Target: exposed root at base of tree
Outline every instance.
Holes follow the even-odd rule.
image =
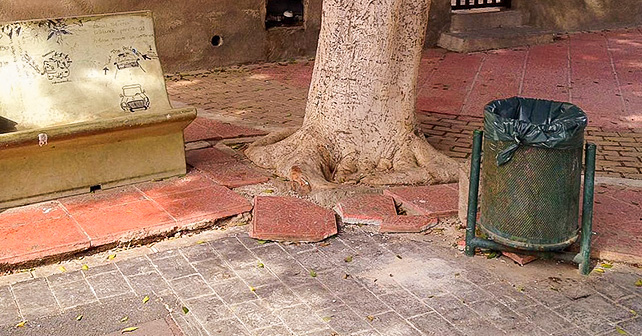
[[[370,185],[394,185],[435,184],[456,182],[463,165],[433,148],[422,135],[413,134],[398,143],[393,157],[373,159],[366,153],[360,153],[357,157],[348,155],[341,157],[341,153],[333,153],[334,144],[329,141],[320,140],[319,133],[303,128],[298,130],[290,130],[274,132],[252,144],[245,152],[249,159],[259,166],[276,170],[276,174],[292,181],[293,189],[306,193],[314,190],[335,188],[338,183],[360,183]]]

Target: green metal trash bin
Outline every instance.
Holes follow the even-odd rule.
[[[504,245],[523,250],[540,251],[559,251],[570,245],[578,239],[579,225],[579,210],[584,132],[587,122],[586,114],[577,106],[567,103],[517,97],[490,102],[484,109],[484,135],[481,176],[481,196],[479,229],[492,240]]]

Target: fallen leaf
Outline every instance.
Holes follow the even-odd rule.
[[[148,302],[150,300],[149,296],[145,296],[142,301],[144,304]]]
[[[606,269],[614,267],[613,266],[613,265],[609,263],[602,263],[601,266],[602,268],[606,268]]]
[[[350,275],[346,273],[345,275],[344,273],[343,279],[348,279],[349,276],[350,278]]]
[[[329,322],[332,318],[328,316],[322,318],[324,322]]]
[[[20,328],[25,326],[27,322],[26,320],[24,321],[22,321],[15,325],[16,328]]]
[[[257,243],[261,245],[267,243],[267,241],[265,240],[257,240]]]
[[[108,260],[112,260],[116,258],[116,254],[112,254],[108,256]]]
[[[397,255],[395,256],[399,259],[402,259],[402,256],[401,255]]]
[[[182,309],[182,310],[184,314],[188,314],[189,313],[189,309],[187,307],[183,306]]]
[[[250,291],[255,292],[256,290],[254,287],[250,286],[249,287]]]
[[[79,314],[76,318],[77,321],[79,321],[83,319],[83,315],[81,314]]]
[[[630,312],[633,316],[637,316],[638,315],[637,311],[631,309],[630,311],[629,309]]]
[[[121,318],[120,321],[121,322],[123,323],[129,320],[129,317],[127,316],[125,316]]]
[[[618,333],[622,335],[628,335],[628,333],[624,330],[617,326],[615,328]]]
[[[87,271],[85,270],[89,270],[89,266],[87,264],[83,264],[81,267],[81,269]]]
[[[138,327],[129,327],[124,329],[120,332],[122,333],[125,333],[132,332],[138,329]]]
[[[605,273],[605,270],[600,268],[596,268],[595,267],[594,272],[599,273]]]
[[[372,322],[374,320],[374,316],[369,315],[365,317],[367,318],[367,319]]]
[[[499,258],[497,257],[501,256],[501,252],[497,251],[491,251],[491,252],[487,254],[487,259]]]
[[[264,193],[270,194],[274,193],[274,190],[270,189],[267,189],[262,192]]]
[[[317,274],[314,270],[310,270],[310,273],[309,271],[310,276],[314,278],[315,276],[316,278]]]
[[[199,245],[206,243],[206,241],[202,240],[200,240],[195,243]]]
[[[332,244],[329,242],[323,242],[318,245],[322,247],[326,247]]]
[[[68,270],[63,266],[59,266],[59,270],[63,273],[64,273]]]
[[[638,279],[635,283],[635,286],[640,287],[642,287],[642,279]]]
[[[349,256],[348,256],[343,260],[346,262],[352,262],[353,258],[353,256],[351,255]]]
[[[257,266],[259,268],[264,268],[264,264],[260,262],[259,262]]]
[[[516,290],[520,292],[524,292],[525,288],[522,286],[518,286],[517,285]]]

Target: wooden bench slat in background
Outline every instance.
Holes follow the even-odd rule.
[[[0,209],[98,189],[184,174],[186,170],[184,152],[183,129],[197,116],[194,108],[172,109],[167,96],[163,74],[156,50],[152,16],[149,11],[69,18],[23,21],[0,25]]]

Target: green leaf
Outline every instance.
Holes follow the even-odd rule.
[[[264,264],[260,262],[259,261],[257,267],[260,268],[264,268]]]
[[[261,245],[267,243],[267,241],[265,240],[257,240],[257,244]]]
[[[525,289],[524,286],[520,286],[522,285],[518,286],[517,285],[516,290],[520,292],[524,292]]]
[[[602,263],[601,266],[603,268],[608,269],[613,267],[613,265],[609,263]]]
[[[353,258],[353,256],[351,255],[346,257],[345,257],[344,261],[347,262],[352,262]]]
[[[116,254],[112,254],[108,256],[108,260],[112,260],[116,258]]]
[[[624,330],[617,326],[615,328],[618,333],[622,335],[628,335],[628,333]]]
[[[640,287],[642,287],[642,279],[638,279],[635,283],[635,286]]]
[[[309,271],[310,276],[314,278],[315,276],[316,278],[317,274],[314,270],[310,270],[310,273]]]
[[[188,314],[189,313],[189,309],[187,307],[183,306],[182,309],[182,310],[184,314]]]
[[[132,332],[138,329],[138,327],[129,327],[124,329],[120,332],[122,333],[125,333]]]
[[[629,309],[630,313],[634,316],[637,316],[638,314],[636,311],[631,309],[630,311]]]
[[[595,267],[594,272],[602,274],[603,273],[605,273],[605,270],[601,268],[596,268]]]
[[[146,303],[150,300],[149,296],[145,296],[142,301],[144,305]]]
[[[120,321],[121,322],[123,323],[128,321],[129,319],[129,317],[127,316],[125,316],[121,318]]]
[[[326,316],[322,318],[324,322],[328,322],[331,321],[332,318],[328,316]]]
[[[87,264],[83,264],[81,267],[81,269],[86,271],[89,270],[89,266]]]
[[[200,240],[196,242],[196,244],[201,245],[201,244],[205,244],[207,242],[203,240]]]
[[[491,259],[498,258],[500,255],[501,257],[501,252],[497,251],[491,251],[489,254],[488,252],[487,259]]]
[[[79,314],[76,318],[77,321],[81,321],[83,319],[83,315],[81,314]]]
[[[25,326],[27,322],[25,319],[24,321],[22,321],[15,325],[16,328],[20,328]]]

